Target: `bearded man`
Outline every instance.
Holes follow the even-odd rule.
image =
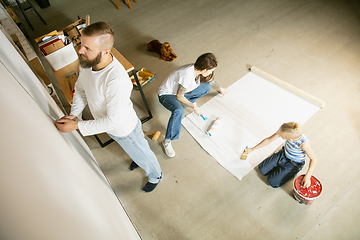
[[[134,110],[130,97],[132,90],[132,83],[126,71],[122,65],[111,53],[114,42],[114,33],[110,25],[104,22],[96,22],[84,28],[82,32],[81,41],[81,47],[79,51],[80,70],[78,79],[75,85],[75,91],[70,115],[65,116],[55,122],[56,127],[62,132],[70,132],[76,129],[80,131],[83,136],[93,135],[105,132],[120,145],[133,161],[130,166],[130,170],[140,167],[145,170],[148,180],[147,184],[141,189],[146,192],[151,192],[162,179],[162,172],[156,156],[150,148],[148,143],[145,139],[141,127],[141,123]],[[77,121],[80,117],[87,103],[95,120]]]

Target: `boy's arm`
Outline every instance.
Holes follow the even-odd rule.
[[[271,143],[276,140],[276,139],[280,137],[280,136],[277,131],[276,133],[275,133],[269,137],[266,138],[262,140],[262,141],[252,148],[250,148],[246,150],[244,150],[244,153],[249,153],[265,146]]]
[[[317,162],[317,158],[309,142],[304,142],[301,147],[305,152],[310,159],[309,167],[307,172],[304,177],[301,183],[303,186],[307,188],[308,187],[311,185],[311,177],[314,170],[316,166]]]

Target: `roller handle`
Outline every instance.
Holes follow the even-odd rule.
[[[203,114],[200,114],[201,117],[205,122],[208,118],[207,117],[202,115]]]

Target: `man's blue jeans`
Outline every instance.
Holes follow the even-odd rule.
[[[119,137],[108,134],[111,138],[115,140],[123,149],[136,164],[143,169],[148,177],[148,181],[155,184],[161,181],[162,176],[162,172],[160,166],[156,157],[152,150],[151,150],[147,141],[144,137],[144,134],[141,128],[141,123],[138,118],[138,122],[134,130],[128,135],[123,137]]]
[[[171,112],[171,116],[168,122],[167,129],[165,137],[166,139],[177,140],[179,139],[181,128],[181,121],[183,116],[185,112],[183,107],[179,101],[177,100],[176,95],[160,95],[159,98],[160,103],[167,109]],[[198,99],[207,94],[211,89],[211,83],[205,82],[200,84],[198,87],[189,93],[185,93],[185,97],[191,102],[194,103]]]

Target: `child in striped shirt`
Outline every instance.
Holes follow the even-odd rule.
[[[274,153],[259,164],[258,168],[261,174],[268,177],[267,180],[270,185],[275,188],[279,187],[295,176],[303,167],[305,163],[306,154],[310,159],[309,167],[301,183],[303,187],[308,187],[312,184],[310,179],[317,163],[317,158],[311,147],[309,139],[303,134],[300,124],[293,122],[289,122],[281,125],[278,131],[269,137],[264,139],[258,144],[252,148],[244,150],[244,153],[248,154],[255,150],[265,146],[269,144],[280,137],[285,140],[285,146],[279,151]]]

